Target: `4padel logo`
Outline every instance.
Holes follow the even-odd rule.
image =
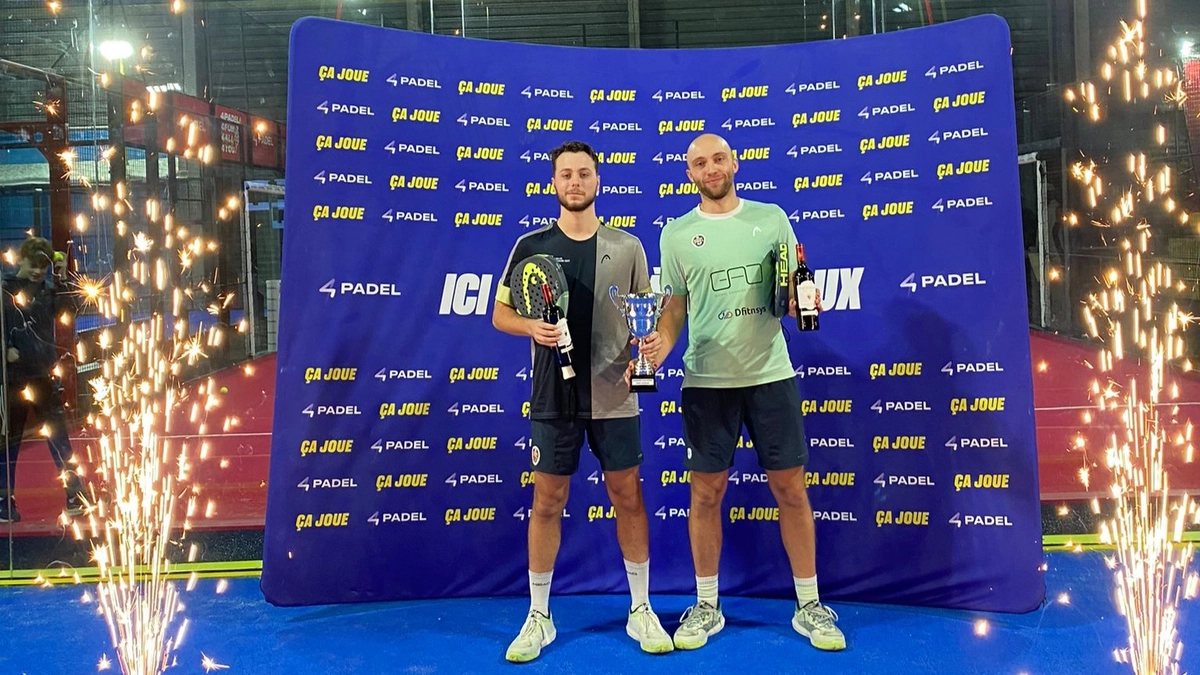
[[[333,406],[325,405],[310,404],[301,411],[302,414],[312,419],[316,416],[357,416],[362,414],[357,406],[335,405]]]
[[[501,404],[497,403],[471,403],[455,402],[447,409],[447,413],[457,416],[461,414],[502,414],[505,412]]]
[[[976,61],[963,62],[933,66],[924,75],[932,79],[936,79],[940,76],[946,76],[984,69],[983,65],[980,61]]]
[[[595,120],[587,128],[598,134],[604,132],[640,132],[643,130],[639,122],[633,121],[607,121]]]
[[[313,176],[313,180],[325,185],[326,183],[345,184],[373,185],[369,175],[365,174],[341,173],[322,171]]]
[[[909,102],[877,106],[865,106],[859,111],[858,116],[864,119],[882,116],[916,112],[916,108]]]
[[[942,131],[936,131],[929,137],[928,141],[939,145],[943,142],[976,138],[988,137],[989,135],[985,127],[970,127],[968,128],[957,129]]]
[[[1007,515],[999,514],[982,515],[970,514],[964,514],[957,512],[947,521],[957,528],[968,527],[1013,527],[1013,524]]]
[[[980,272],[962,272],[931,275],[918,275],[911,273],[900,283],[900,287],[907,290],[911,293],[916,293],[918,289],[935,288],[951,288],[986,285],[987,281],[982,277]]]
[[[406,523],[425,522],[428,520],[423,512],[382,512],[376,511],[372,516],[368,517],[367,522],[377,527],[382,524],[395,523]]]
[[[296,485],[297,487],[307,492],[311,489],[315,490],[326,489],[348,489],[357,488],[358,485],[354,478],[350,477],[336,478],[314,478],[306,477]]]
[[[362,282],[331,279],[318,288],[318,292],[325,294],[332,299],[340,295],[373,296],[390,296],[399,297],[402,293],[397,289],[395,284],[389,283]]]
[[[670,163],[686,163],[686,155],[683,153],[666,153],[658,152],[653,158],[654,162],[661,165],[665,162]]]
[[[326,116],[331,113],[374,117],[371,107],[359,105],[333,102],[327,100],[315,107]]]
[[[958,198],[948,198],[940,199],[931,206],[931,209],[943,213],[950,211],[994,206],[995,204],[988,195],[978,196]]]
[[[504,482],[499,474],[463,474],[453,473],[444,482],[452,487],[457,487],[461,485],[480,484],[500,484]]]

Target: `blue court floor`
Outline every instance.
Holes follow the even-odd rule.
[[[202,673],[201,652],[227,667],[214,673],[312,675],[398,673],[807,673],[1004,673],[1009,674],[1130,673],[1129,667],[1114,662],[1113,651],[1124,644],[1123,621],[1113,608],[1110,577],[1099,553],[1048,553],[1048,601],[1043,608],[1025,615],[1002,615],[832,602],[848,638],[849,650],[834,654],[818,652],[790,629],[791,604],[782,600],[723,598],[728,626],[700,651],[644,656],[624,633],[625,596],[583,596],[551,598],[559,638],[533,663],[517,666],[504,662],[503,651],[520,626],[528,604],[526,599],[467,599],[280,609],[265,603],[254,578],[231,580],[224,594],[215,593],[216,579],[202,580],[196,590],[185,595],[191,627],[172,673]],[[75,675],[95,673],[103,654],[115,658],[102,617],[79,601],[86,587],[62,586],[51,588],[0,588],[0,612],[5,628],[0,634],[0,675]],[[1183,671],[1200,671],[1200,603],[1186,602],[1182,607]],[[691,597],[661,596],[651,599],[666,628],[672,632]],[[987,635],[975,635],[979,619],[988,621]],[[1070,597],[1066,604],[1057,600],[1064,592]]]

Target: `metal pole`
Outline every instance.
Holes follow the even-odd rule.
[[[246,273],[246,317],[248,321],[250,340],[250,358],[258,356],[256,334],[258,321],[257,320],[255,302],[254,271],[253,267],[249,215],[249,188],[243,183],[242,218],[242,227],[244,239],[244,261]]]
[[[1048,302],[1049,298],[1046,274],[1048,267],[1047,263],[1049,242],[1049,225],[1047,196],[1046,171],[1045,161],[1038,159],[1035,164],[1037,183],[1038,215],[1038,239],[1040,310],[1040,328],[1047,328]]]
[[[640,48],[641,44],[640,35],[640,0],[628,0],[628,6],[627,10],[628,16],[630,48]]]

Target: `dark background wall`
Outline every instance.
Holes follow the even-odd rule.
[[[146,44],[153,51],[141,74],[148,85],[180,84],[184,91],[279,120],[286,111],[287,45],[290,26],[303,15],[338,16],[362,23],[488,39],[599,47],[688,48],[784,43],[837,38],[901,29],[988,13],[1001,14],[1012,28],[1014,84],[1018,99],[1040,94],[1063,79],[1059,68],[1070,61],[1071,14],[1056,0],[763,0],[513,0],[460,2],[455,0],[277,0],[262,3],[239,0],[189,0],[183,15],[170,14],[167,0],[91,0],[91,22],[86,1],[69,1],[58,17],[51,16],[42,0],[4,0],[0,15],[0,57],[86,80],[88,40],[119,34],[138,47]],[[10,97],[0,103],[0,118],[29,114],[27,102]]]

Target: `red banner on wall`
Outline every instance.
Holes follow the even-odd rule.
[[[277,168],[279,164],[279,130],[276,122],[263,118],[251,116],[251,163],[258,166]]]
[[[182,155],[186,149],[191,148],[194,152],[193,157],[197,157],[204,146],[213,143],[212,119],[210,117],[211,105],[206,101],[176,92],[169,92],[167,100],[168,112],[166,125],[160,117],[159,130],[160,141],[166,146],[166,139],[172,137],[176,138],[174,152]]]
[[[152,92],[136,80],[119,77],[105,89],[121,94],[119,99],[123,114],[123,142],[130,146],[148,148],[152,129],[157,142],[156,151],[183,156],[191,149],[190,158],[250,164],[271,168],[282,168],[286,126],[270,119],[253,116],[243,111],[219,105],[175,91],[167,92]],[[210,155],[206,159],[203,150],[210,145]]]

